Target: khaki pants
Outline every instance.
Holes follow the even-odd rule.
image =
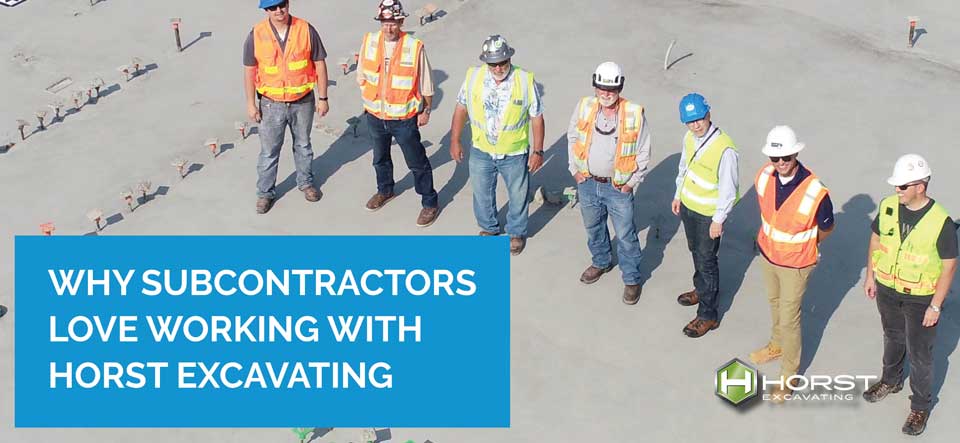
[[[782,349],[781,374],[784,378],[796,375],[800,364],[802,336],[801,325],[801,312],[802,298],[807,286],[808,279],[815,265],[800,269],[789,268],[778,266],[764,259],[764,274],[771,311],[772,321],[771,344]]]

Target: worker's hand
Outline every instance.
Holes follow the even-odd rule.
[[[580,184],[586,181],[587,179],[582,173],[578,172],[572,177],[574,177],[576,184]]]
[[[709,230],[709,234],[711,239],[715,239],[719,238],[722,234],[723,229],[721,223],[711,222]]]
[[[457,162],[457,163],[461,163],[464,157],[463,150],[462,146],[459,140],[451,140],[450,151],[451,158]]]
[[[322,118],[328,113],[329,109],[329,105],[327,101],[322,100],[318,100],[316,107],[316,113],[318,118]]]
[[[625,184],[620,187],[619,190],[621,193],[628,194],[632,193],[633,189],[631,186]]]
[[[876,281],[873,277],[869,277],[865,280],[864,287],[865,295],[871,300],[875,299],[877,294]]]
[[[417,121],[418,126],[422,127],[427,125],[429,122],[430,117],[430,113],[426,112],[421,112],[423,113],[418,114]]]
[[[674,199],[671,204],[671,210],[674,215],[679,216],[680,207],[680,203],[681,204],[679,199]]]
[[[261,121],[261,114],[259,109],[256,104],[248,104],[247,109],[247,116],[250,121],[259,122]]]
[[[532,151],[529,156],[528,165],[528,170],[532,173],[536,172],[542,167],[543,163],[543,155],[534,154]]]
[[[932,327],[936,325],[939,319],[940,313],[928,308],[924,316],[922,323],[923,327]]]

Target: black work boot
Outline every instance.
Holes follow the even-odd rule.
[[[899,392],[903,387],[902,381],[896,385],[887,384],[880,381],[870,386],[863,394],[863,398],[870,403],[874,403],[879,401],[886,397],[889,394]]]

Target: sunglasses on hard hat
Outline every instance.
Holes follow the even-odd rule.
[[[287,8],[288,4],[288,1],[284,1],[276,5],[271,6],[264,8],[267,11],[273,12],[279,9],[283,9]]]
[[[793,153],[792,155],[776,157],[778,156],[770,156],[769,158],[771,162],[775,164],[781,161],[786,162],[790,162],[794,157]]]

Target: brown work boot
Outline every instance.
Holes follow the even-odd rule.
[[[754,364],[761,365],[777,359],[782,356],[782,349],[771,344],[767,344],[766,346],[749,354],[749,358]]]
[[[612,270],[614,266],[612,264],[604,268],[599,268],[592,265],[587,268],[580,276],[580,281],[585,284],[590,284],[594,283],[600,279],[602,275]]]
[[[636,304],[638,302],[641,292],[641,287],[638,283],[633,285],[625,285],[623,293],[623,301],[625,304],[632,305]]]
[[[512,255],[518,255],[525,249],[526,239],[522,237],[511,237],[510,242],[510,251]]]
[[[708,320],[698,317],[697,317],[686,325],[683,330],[684,334],[691,338],[697,338],[701,337],[711,330],[715,329],[719,326],[719,322],[714,320]]]
[[[501,234],[498,232],[494,232],[484,231],[480,231],[479,234],[479,236],[498,236]]]
[[[368,211],[376,211],[380,209],[387,203],[393,199],[397,195],[395,193],[385,194],[376,193],[369,199],[365,206]]]
[[[699,297],[695,290],[691,290],[680,295],[677,300],[680,305],[685,306],[691,306],[695,305],[699,303]]]
[[[867,402],[874,403],[883,399],[890,394],[900,392],[903,387],[903,381],[895,385],[887,384],[881,381],[870,386],[862,395]]]
[[[772,391],[770,395],[770,399],[772,403],[777,404],[781,404],[785,402],[787,396],[791,395],[793,391],[790,387],[786,386],[776,386]]]
[[[439,211],[439,207],[428,208],[424,207],[420,212],[416,223],[418,227],[427,227],[433,224],[436,220],[438,216]]]
[[[312,185],[302,189],[306,200],[310,202],[316,202],[320,200],[322,196],[321,192]]]
[[[913,436],[918,436],[924,432],[929,416],[929,411],[925,411],[912,409],[906,420],[902,428],[902,433]]]
[[[272,198],[261,197],[257,199],[256,206],[256,210],[257,214],[264,214],[268,212],[272,207],[274,202]]]

